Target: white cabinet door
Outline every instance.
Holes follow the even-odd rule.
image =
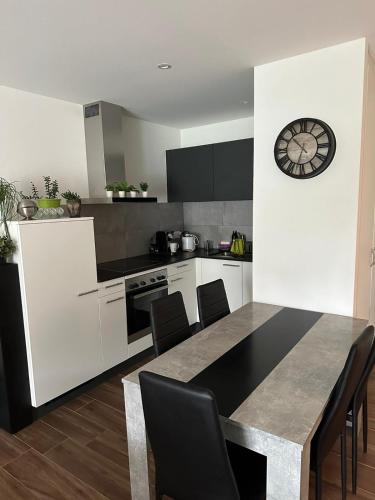
[[[126,307],[125,290],[105,296],[99,299],[100,322],[100,328],[102,344],[103,358],[103,369],[107,370],[126,360],[128,356],[127,329],[126,318]]]
[[[218,279],[222,279],[225,287],[231,313],[242,306],[242,263],[225,260],[213,259],[202,259],[202,281],[204,284]]]
[[[184,301],[185,307],[189,322],[189,324],[193,324],[197,322],[197,308],[196,289],[195,268],[193,270],[174,275],[169,278],[169,294],[173,293],[177,291],[181,291]]]
[[[253,298],[252,274],[252,263],[250,262],[243,262],[242,264],[243,278],[243,305],[248,304],[246,303],[252,302]]]
[[[102,371],[101,343],[99,328],[99,314],[93,220],[87,219],[62,219],[64,220],[36,221],[18,224],[18,261],[20,266],[21,286],[22,290],[32,402],[33,406],[39,406],[96,376]]]

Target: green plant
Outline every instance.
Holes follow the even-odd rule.
[[[61,193],[61,197],[68,201],[78,201],[82,199],[78,193],[68,190],[63,193]]]
[[[10,239],[9,231],[7,221],[11,220],[15,213],[17,204],[19,200],[20,196],[16,189],[15,184],[8,181],[0,177],[0,224],[4,225],[4,229],[6,237]]]
[[[129,185],[128,188],[128,192],[132,191],[139,192],[139,190],[133,185]]]
[[[106,185],[105,188],[106,191],[115,191],[115,185],[111,183],[110,183]]]
[[[120,181],[115,184],[117,191],[125,191],[125,193],[128,189],[128,183],[125,181]]]
[[[33,182],[32,181],[30,182],[31,186],[31,195],[26,195],[21,191],[19,192],[20,196],[24,199],[30,199],[34,200],[39,199],[39,194],[38,190]]]
[[[45,197],[49,199],[57,199],[57,195],[59,191],[59,188],[57,180],[52,180],[50,176],[43,176],[44,183],[45,189]]]
[[[140,182],[140,184],[139,184],[141,189],[143,192],[147,192],[148,190],[149,184],[146,182]]]
[[[1,236],[0,239],[0,258],[5,259],[11,255],[15,252],[16,248],[15,244],[9,236]]]

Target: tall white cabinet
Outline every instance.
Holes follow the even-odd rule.
[[[99,310],[94,235],[92,218],[81,218],[77,219],[42,220],[11,223],[11,233],[17,244],[17,251],[13,260],[18,263],[22,296],[31,393],[32,404],[37,407],[94,377],[101,373],[103,361],[99,325]]]

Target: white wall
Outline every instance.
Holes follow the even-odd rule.
[[[375,240],[373,243],[374,221],[375,177],[375,65],[374,61],[369,54],[366,61],[365,86],[365,91],[363,123],[361,174],[361,179],[359,195],[359,209],[357,243],[357,250],[355,292],[355,316],[367,318],[375,319],[375,310],[369,314],[370,309],[371,285],[371,276],[369,270],[371,248],[375,245]],[[374,303],[371,307],[375,307]]]
[[[184,129],[181,130],[181,147],[185,147],[201,145],[249,138],[254,136],[254,121],[253,117],[248,117],[246,118],[238,119],[201,126]]]
[[[180,130],[178,129],[145,121],[124,115],[123,120],[123,126],[126,176],[127,181],[135,185],[142,181],[146,181],[150,184],[149,193],[152,196],[157,196],[159,202],[167,202],[166,159],[165,150],[172,149],[180,147]]]
[[[0,86],[0,175],[10,181],[17,181],[17,188],[26,192],[30,192],[30,181],[41,187],[43,175],[49,175],[59,181],[61,189],[70,189],[78,192],[83,196],[88,196],[88,190],[85,142],[82,106],[72,103]]]
[[[355,41],[255,68],[254,183],[254,300],[269,303],[348,315],[353,315],[356,248],[358,196],[360,167],[364,69],[366,48],[365,39]],[[327,170],[315,178],[304,180],[296,180],[285,175],[276,166],[273,155],[274,144],[278,134],[285,125],[295,119],[303,116],[320,118],[331,126],[336,136],[337,148],[335,158]]]

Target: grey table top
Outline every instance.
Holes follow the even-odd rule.
[[[324,313],[313,326],[295,346],[230,416],[230,421],[247,429],[256,429],[303,446],[310,440],[319,422],[331,392],[342,370],[352,343],[360,335],[368,321]],[[138,372],[143,369],[182,381],[187,382],[220,357],[281,310],[282,307],[258,303],[250,303],[214,324],[125,377],[122,382],[139,384]]]

